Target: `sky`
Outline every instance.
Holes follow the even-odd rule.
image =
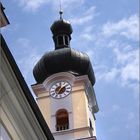
[[[62,0],[63,18],[70,21],[73,28],[73,31],[71,43],[71,47],[77,50],[88,54],[92,63],[96,78],[96,82],[94,86],[95,92],[100,110],[96,115],[96,124],[97,140],[139,140],[139,17],[138,10],[139,1],[137,0],[84,0]],[[59,0],[1,0],[5,8],[5,12],[11,24],[1,30],[2,33],[24,77],[30,89],[31,89],[31,85],[36,83],[33,76],[32,71],[34,66],[44,53],[54,50],[54,45],[51,32],[50,27],[55,20],[59,18]]]

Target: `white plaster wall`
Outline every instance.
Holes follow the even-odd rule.
[[[66,98],[59,99],[55,99],[51,97],[50,96],[51,100],[51,106],[50,104],[51,108],[51,111],[52,109],[51,114],[51,125],[52,123],[51,128],[52,132],[55,132],[56,131],[55,127],[56,123],[56,112],[60,109],[66,109],[68,111],[69,117],[69,126],[71,130],[73,127],[73,119],[72,115],[73,117],[72,106],[72,101],[71,94],[65,97]]]

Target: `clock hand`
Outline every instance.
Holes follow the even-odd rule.
[[[65,86],[63,86],[58,90],[58,94],[60,94],[64,92],[65,90]]]
[[[57,87],[55,91],[56,91],[57,95],[58,94],[61,88],[61,86]]]

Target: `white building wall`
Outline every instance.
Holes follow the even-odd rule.
[[[73,140],[87,137],[91,137],[91,136],[96,133],[91,133],[91,129],[89,123],[89,118],[93,119],[92,114],[89,113],[88,101],[86,91],[87,93],[86,85],[90,86],[88,85],[88,81],[89,83],[87,76],[76,77],[73,75],[69,73],[64,72],[66,73],[61,72],[63,73],[58,73],[51,76],[45,80],[42,84],[33,86],[32,87],[37,97],[38,104],[41,110],[44,117],[49,125],[50,128],[56,140]],[[50,96],[49,91],[52,85],[56,83],[58,81],[65,81],[69,82],[72,86],[72,91],[69,95],[65,97],[60,99],[56,99]],[[61,131],[56,131],[56,112],[61,109],[65,109],[68,111],[69,117],[69,125],[70,125],[69,129]]]
[[[51,127],[52,133],[56,131],[55,124],[56,126],[56,112],[61,109],[66,109],[68,111],[69,117],[69,125],[70,123],[69,128],[72,129],[73,129],[74,125],[73,127],[73,116],[72,118],[73,114],[72,99],[71,94],[66,97],[61,99],[57,99],[51,98],[51,104],[50,106],[52,111],[51,114],[51,125],[52,123]]]

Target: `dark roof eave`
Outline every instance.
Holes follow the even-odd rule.
[[[4,12],[5,8],[3,6],[1,2],[0,3],[0,7],[3,14],[7,22],[7,24],[11,24],[10,23]]]
[[[54,138],[47,124],[46,123],[46,122],[40,111],[40,110],[33,97],[23,77],[13,57],[4,39],[2,35],[0,33],[1,42],[2,50],[4,51],[7,58],[14,73],[22,89],[25,96],[33,111],[43,131],[48,140],[54,140]]]

